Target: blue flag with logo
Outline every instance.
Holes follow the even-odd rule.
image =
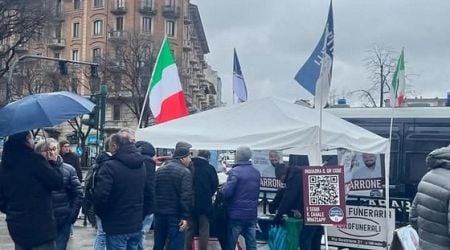
[[[244,78],[241,69],[239,61],[237,55],[236,50],[234,50],[233,71],[233,89],[234,103],[239,103],[247,101],[248,96],[247,95],[247,90]]]
[[[333,17],[332,4],[331,1],[326,25],[323,33],[313,52],[304,65],[300,69],[295,76],[295,80],[310,93],[315,96],[315,107],[322,106],[326,104],[330,87],[331,81],[334,46],[334,32]]]

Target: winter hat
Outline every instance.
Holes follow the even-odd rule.
[[[192,145],[189,143],[182,141],[180,141],[176,143],[175,149],[182,147],[185,148],[189,149],[192,148]]]
[[[204,158],[208,160],[210,159],[210,155],[211,155],[209,151],[210,150],[199,150],[198,153],[198,157],[200,157]]]
[[[236,160],[237,162],[242,161],[249,161],[252,155],[252,153],[249,147],[245,146],[240,146],[236,151]]]
[[[180,147],[176,148],[173,154],[172,158],[176,159],[180,159],[188,156],[189,154],[190,156],[190,152],[189,148],[185,147]]]
[[[150,143],[145,141],[137,141],[135,145],[140,150],[142,154],[147,155],[151,157],[153,157],[156,153],[154,146]]]

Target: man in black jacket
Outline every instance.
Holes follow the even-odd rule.
[[[190,216],[190,207],[192,203],[192,178],[190,172],[187,168],[191,163],[191,155],[188,147],[179,147],[174,150],[173,159],[166,163],[156,171],[155,186],[155,215],[154,250],[163,250],[167,239],[168,241],[168,249],[183,249],[184,245],[184,233],[188,227],[188,220]]]
[[[155,182],[155,173],[156,163],[154,159],[156,153],[154,148],[152,144],[144,141],[137,141],[136,146],[142,155],[144,160],[144,164],[146,168],[146,182],[144,196],[144,200],[143,215],[144,217],[142,231],[142,239],[140,244],[139,249],[145,249],[144,245],[145,239],[145,234],[148,233],[152,225],[154,217],[153,212],[154,208],[153,202],[154,204]]]
[[[59,170],[63,176],[63,187],[60,189],[52,192],[52,199],[54,214],[56,221],[57,228],[56,249],[59,250],[65,250],[67,247],[67,243],[69,239],[72,224],[76,221],[83,198],[83,194],[82,187],[76,174],[76,170],[70,165],[63,162],[62,158],[58,154],[57,148],[58,144],[56,140],[52,138],[48,138],[44,141],[40,142],[36,145],[36,151],[41,153],[41,155],[47,159],[51,165]],[[50,159],[57,158],[54,160]]]
[[[59,142],[60,150],[59,154],[63,159],[64,163],[68,164],[75,168],[77,176],[80,182],[80,184],[83,180],[82,172],[79,158],[76,154],[71,151],[70,144],[67,140],[63,140]]]
[[[111,158],[99,169],[96,178],[95,176],[96,185],[93,191],[93,198],[96,212],[101,219],[103,228],[106,234],[106,243],[107,249],[137,249],[139,243],[141,239],[141,232],[143,216],[144,190],[146,174],[146,170],[143,164],[143,158],[134,145],[125,137],[119,134],[114,134],[110,137],[109,150],[112,154]]]
[[[0,170],[0,211],[6,214],[6,219],[8,230],[15,245],[16,249],[32,249],[55,250],[56,228],[55,220],[53,213],[51,191],[61,189],[63,185],[63,179],[60,171],[50,166],[46,159],[34,151],[34,144],[32,132],[24,132],[9,136],[5,144],[2,159]]]
[[[218,187],[218,177],[215,168],[209,164],[210,156],[210,152],[206,150],[199,150],[197,157],[192,158],[193,165],[195,170],[193,179],[194,201],[194,206],[188,230],[186,234],[185,250],[191,250],[193,237],[198,229],[199,234],[199,250],[207,250],[210,228],[210,223],[213,213],[212,198]]]
[[[304,208],[303,195],[303,184],[301,172],[301,168],[296,166],[290,166],[287,170],[285,179],[286,187],[279,206],[278,209],[277,214],[274,219],[274,224],[281,224],[282,216],[285,214],[296,214],[300,213],[301,217],[304,215],[303,206]],[[312,226],[304,225],[300,237],[300,249],[305,250],[320,250],[321,239],[323,231],[323,228],[320,226]]]

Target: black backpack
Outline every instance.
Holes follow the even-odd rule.
[[[85,180],[84,192],[85,194],[83,203],[82,207],[82,211],[91,225],[96,226],[96,221],[94,204],[93,199],[93,193],[95,186],[95,178],[100,167],[101,166],[97,163],[96,163],[90,167],[86,175]]]

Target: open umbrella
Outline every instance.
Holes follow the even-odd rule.
[[[1,109],[0,110],[0,136],[5,136],[33,129],[47,127],[51,127],[83,114],[90,113],[95,106],[95,104],[83,97],[67,91],[61,91],[63,92],[44,93],[31,95],[17,101],[11,103]]]

